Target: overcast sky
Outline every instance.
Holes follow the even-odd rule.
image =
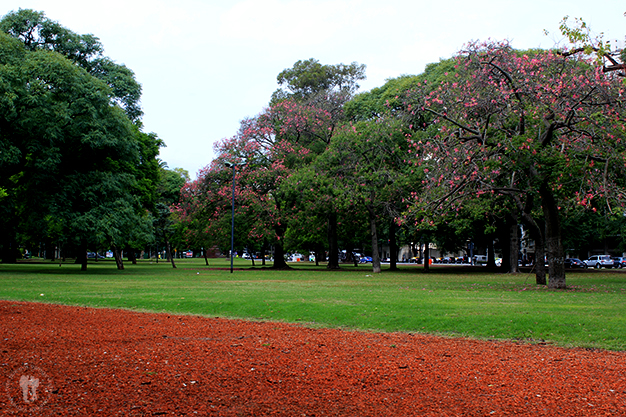
[[[623,41],[626,34],[626,2],[622,0],[604,0],[600,2],[585,0],[449,0],[445,1],[397,0],[109,0],[105,2],[77,0],[0,0],[0,15],[24,7],[45,12],[47,17],[80,34],[92,33],[101,39],[107,56],[133,70],[143,87],[144,131],[156,133],[168,146],[161,150],[161,158],[171,168],[180,167],[188,170],[192,178],[213,159],[213,142],[235,134],[242,119],[260,113],[267,104],[273,91],[277,89],[276,75],[299,60],[314,58],[325,64],[358,62],[367,66],[367,80],[361,83],[361,92],[383,85],[385,80],[405,74],[420,74],[427,64],[451,56],[470,40],[509,40],[515,48],[550,47],[563,40],[557,27],[564,16],[583,18],[595,32],[604,32],[606,39]]]

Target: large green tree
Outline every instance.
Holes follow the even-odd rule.
[[[46,19],[43,13],[21,10],[3,17],[0,26],[6,33],[0,33],[0,186],[8,195],[0,201],[3,262],[15,261],[18,243],[50,241],[75,249],[84,268],[86,264],[85,251],[87,247],[112,247],[118,252],[133,242],[138,245],[151,239],[150,223],[147,211],[154,207],[158,164],[156,159],[161,141],[154,135],[141,132],[138,107],[133,110],[139,101],[123,96],[122,77],[113,83],[101,74],[97,76],[93,70],[99,66],[94,57],[100,57],[101,48],[96,38],[90,35],[79,36]],[[127,92],[138,86],[131,73],[125,73],[134,81],[128,84]]]
[[[317,169],[334,179],[334,186],[339,206],[350,207],[359,207],[368,214],[374,273],[381,272],[379,250],[379,229],[382,222],[388,224],[397,220],[402,209],[402,202],[409,198],[418,188],[419,178],[411,165],[406,163],[408,144],[402,124],[397,119],[390,118],[361,122],[344,126],[335,136],[326,153],[318,158],[315,165]]]

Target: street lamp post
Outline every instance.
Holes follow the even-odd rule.
[[[238,163],[225,162],[225,167],[232,168],[233,172],[232,200],[231,229],[231,242],[230,261],[231,265],[230,266],[230,273],[233,274],[233,263],[234,241],[234,215],[235,193],[235,170],[236,166],[242,166],[246,162]]]

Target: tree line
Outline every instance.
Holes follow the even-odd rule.
[[[359,248],[367,240],[372,252],[373,272],[380,272],[379,242],[389,241],[393,269],[398,242],[434,242],[445,251],[459,250],[469,240],[481,240],[489,246],[497,236],[504,254],[503,269],[514,272],[518,269],[519,227],[522,223],[536,245],[536,282],[555,288],[566,288],[564,258],[566,250],[583,248],[584,232],[596,236],[604,229],[617,235],[623,226],[626,164],[624,142],[625,124],[622,52],[609,50],[586,33],[584,21],[570,29],[565,19],[560,29],[573,42],[569,49],[516,51],[508,42],[472,42],[451,58],[429,65],[421,75],[389,79],[384,86],[358,94],[358,82],[365,78],[365,65],[324,65],[313,59],[301,61],[277,75],[279,89],[273,94],[267,107],[254,117],[243,120],[238,133],[215,144],[217,158],[201,172],[197,180],[187,183],[175,211],[191,243],[205,247],[212,245],[229,248],[231,191],[234,176],[237,247],[259,252],[272,245],[275,251],[274,268],[286,268],[283,256],[286,249],[312,251],[319,261],[328,253],[328,268],[338,268],[339,249]]]
[[[277,75],[278,88],[258,115],[243,120],[237,133],[216,143],[216,158],[191,182],[184,171],[171,170],[157,157],[163,142],[156,134],[142,131],[141,88],[130,69],[105,56],[102,44],[94,35],[79,35],[46,18],[43,12],[19,10],[0,19],[0,248],[3,262],[15,262],[22,247],[60,247],[87,268],[87,249],[112,248],[118,268],[123,268],[122,253],[134,254],[156,243],[172,252],[173,246],[229,249],[232,189],[235,196],[235,239],[239,251],[263,252],[273,247],[275,268],[286,268],[285,251],[300,250],[315,253],[317,261],[326,260],[329,268],[339,268],[340,249],[363,249],[366,244],[373,255],[373,272],[380,272],[380,242],[388,242],[392,269],[400,243],[435,244],[446,253],[462,249],[469,240],[487,248],[499,240],[505,271],[517,270],[520,223],[536,243],[536,259],[548,259],[548,269],[536,261],[536,282],[560,289],[566,286],[563,261],[566,250],[579,250],[601,235],[620,234],[624,217],[624,53],[590,37],[582,20],[570,28],[565,18],[560,29],[572,42],[568,49],[520,51],[505,42],[472,42],[452,57],[427,66],[422,74],[391,79],[382,86],[363,93],[357,91],[367,68],[360,63],[325,65],[315,59],[301,60]]]

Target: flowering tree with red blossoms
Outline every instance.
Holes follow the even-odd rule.
[[[565,288],[564,251],[561,240],[560,215],[565,210],[580,206],[594,210],[603,205],[611,213],[622,213],[626,198],[624,177],[626,164],[625,153],[624,84],[613,75],[605,73],[590,60],[578,54],[569,55],[550,51],[516,51],[505,43],[473,43],[458,55],[454,72],[449,80],[434,86],[426,84],[407,93],[405,113],[427,133],[412,137],[414,161],[426,174],[423,184],[425,192],[415,196],[412,211],[427,207],[438,213],[456,211],[471,199],[497,194],[510,196],[537,239],[545,239],[548,259],[551,288]],[[541,228],[531,212],[533,201],[540,201],[545,229]]]
[[[226,162],[245,162],[235,172],[235,197],[236,223],[243,225],[245,236],[241,236],[241,227],[236,227],[239,232],[238,237],[248,242],[259,242],[266,241],[274,245],[275,254],[274,268],[285,268],[283,244],[286,230],[294,215],[290,194],[285,189],[284,182],[300,167],[312,161],[316,150],[324,150],[332,134],[331,116],[328,111],[289,100],[282,100],[256,117],[243,120],[237,134],[216,144],[215,150],[218,155],[211,165],[200,173],[196,181],[187,185],[183,190],[183,197],[178,209],[189,224],[198,223],[196,227],[189,227],[197,233],[214,236],[228,236],[230,231],[224,219],[230,215],[232,192],[232,170],[225,167]]]

